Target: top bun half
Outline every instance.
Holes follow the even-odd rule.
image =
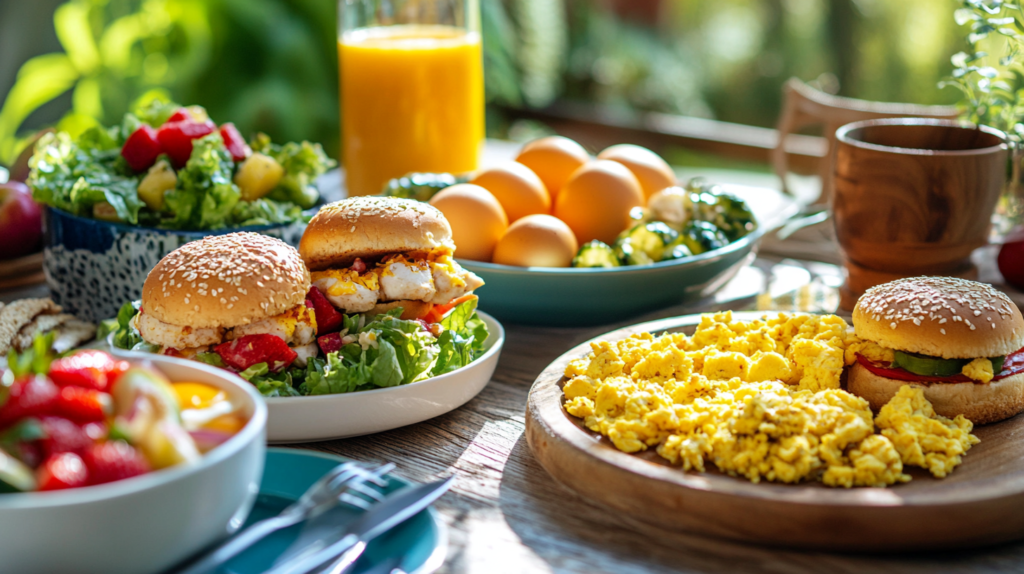
[[[853,312],[853,323],[857,337],[874,341],[892,349],[950,359],[967,359],[1008,355],[1024,347],[1024,319],[1016,305],[1003,293],[984,283],[949,277],[917,277],[898,280],[871,288],[859,299]]]
[[[367,196],[351,198],[325,205],[311,220],[300,241],[299,250],[308,268],[314,271],[349,265],[357,258],[374,260],[390,254],[414,251],[428,251],[441,247],[454,249],[451,227],[441,212],[428,204],[413,200],[388,197]]]
[[[279,239],[249,232],[243,232],[209,237],[188,243],[165,256],[148,275],[143,287],[142,306],[144,312],[165,323],[192,328],[230,328],[255,322],[284,312],[302,303],[310,287],[310,276],[297,251]]]

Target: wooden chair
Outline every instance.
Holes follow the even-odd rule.
[[[796,78],[791,78],[784,85],[784,105],[777,125],[778,141],[771,154],[771,160],[774,170],[781,179],[782,189],[788,193],[787,178],[789,167],[785,146],[787,138],[796,131],[808,126],[821,125],[828,147],[824,160],[820,163],[819,172],[822,183],[822,191],[816,203],[825,205],[831,196],[833,187],[832,160],[835,148],[835,133],[838,128],[849,123],[868,119],[902,117],[927,117],[949,119],[956,119],[959,114],[957,108],[950,106],[929,106],[913,104],[878,102],[835,96],[816,89]]]

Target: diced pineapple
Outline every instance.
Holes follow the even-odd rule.
[[[121,220],[113,206],[109,203],[104,201],[93,204],[93,217],[96,219],[113,222],[120,222]]]
[[[137,190],[140,198],[149,208],[155,211],[161,211],[164,206],[164,196],[167,191],[174,189],[177,183],[177,178],[174,170],[166,160],[160,160],[150,168],[147,174],[140,183]]]
[[[204,107],[197,105],[193,105],[191,106],[187,106],[185,109],[192,119],[197,122],[202,123],[210,119],[209,118],[208,114]]]
[[[237,173],[234,178],[234,182],[239,188],[242,200],[251,201],[258,199],[266,195],[276,187],[284,174],[284,168],[274,159],[264,154],[256,152],[249,157],[239,166]]]

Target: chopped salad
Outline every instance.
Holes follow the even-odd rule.
[[[247,142],[232,123],[215,124],[202,107],[155,100],[125,116],[121,124],[108,128],[94,126],[75,138],[63,132],[44,135],[35,146],[28,183],[37,201],[79,216],[148,227],[181,230],[209,230],[230,227],[287,223],[303,219],[302,211],[315,206],[320,196],[312,182],[336,163],[325,155],[320,145],[306,141],[275,145],[266,134],[258,134]]]

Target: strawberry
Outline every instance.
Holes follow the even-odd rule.
[[[121,374],[130,367],[127,361],[116,360],[107,353],[96,350],[87,350],[54,361],[51,365],[49,376],[59,387],[76,386],[95,389],[101,391],[107,391]]]
[[[89,484],[89,475],[87,467],[79,455],[69,452],[52,455],[44,462],[36,472],[37,478],[38,490],[43,491],[82,487]]]
[[[141,475],[149,472],[149,466],[146,460],[140,452],[124,441],[117,440],[96,443],[87,450],[83,458],[88,469],[91,484],[102,484]]]
[[[312,305],[317,325],[317,332],[321,335],[338,331],[343,324],[344,317],[341,313],[337,311],[322,292],[317,287],[312,286],[306,296],[306,303]]]
[[[339,350],[343,347],[341,334],[336,332],[321,336],[316,339],[322,352],[326,355]]]
[[[86,431],[87,430],[66,418],[47,416],[40,419],[45,436],[41,441],[43,452],[46,457],[51,457],[57,454],[68,452],[82,454],[93,444],[94,440]]]
[[[17,380],[9,387],[6,400],[0,407],[0,428],[6,427],[22,418],[47,414],[53,414],[56,410],[60,390],[56,385],[46,378],[41,376],[34,376]]]
[[[61,389],[56,402],[56,412],[76,422],[82,423],[105,420],[107,415],[112,411],[113,402],[111,395],[92,389],[72,386],[68,386]]]
[[[275,335],[267,334],[245,335],[238,339],[217,345],[214,349],[221,357],[226,365],[239,371],[243,371],[253,365],[266,362],[270,371],[276,372],[290,365],[297,358],[297,353],[288,346],[283,339]]]

